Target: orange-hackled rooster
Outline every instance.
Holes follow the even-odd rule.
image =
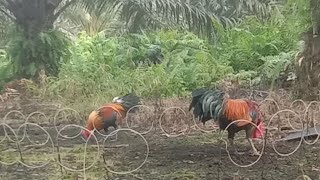
[[[262,132],[262,133],[253,125],[249,122],[241,121],[233,124],[227,129],[228,133],[228,137],[230,144],[233,148],[236,153],[237,152],[233,143],[233,140],[236,133],[242,130],[246,130],[246,137],[251,146],[253,151],[253,155],[259,155],[259,153],[252,142],[252,138],[259,138],[263,137],[265,133],[264,124],[262,120],[262,115],[259,109],[258,105],[255,101],[244,99],[230,99],[228,94],[221,91],[216,90],[212,90],[201,88],[202,89],[197,89],[192,92],[192,101],[189,107],[189,111],[194,107],[193,113],[204,125],[207,120],[214,119],[219,125],[220,130],[225,130],[228,125],[233,121],[238,120],[247,120],[255,123]]]
[[[109,127],[113,126],[116,130],[117,128],[116,120],[121,122],[122,119],[126,117],[127,111],[133,107],[139,105],[140,103],[140,98],[132,94],[129,94],[122,97],[115,97],[111,103],[101,107],[97,110],[92,111],[88,118],[86,130],[83,130],[82,133],[86,138],[91,138],[91,134],[94,133],[95,130],[99,131],[103,129],[106,133],[107,132]],[[134,112],[136,108],[134,108],[129,112]]]

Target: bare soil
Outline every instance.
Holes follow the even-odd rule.
[[[320,154],[319,151],[320,147],[319,142],[313,145],[302,145],[297,152],[287,157],[279,156],[268,144],[260,160],[255,164],[249,167],[243,168],[234,165],[230,160],[224,146],[219,146],[217,139],[217,133],[207,134],[201,133],[190,136],[173,137],[169,138],[159,134],[147,135],[145,136],[149,146],[149,155],[145,164],[138,170],[127,175],[120,175],[109,172],[106,168],[106,163],[111,170],[122,172],[135,169],[142,163],[146,156],[146,146],[141,137],[130,133],[124,133],[120,131],[116,141],[112,142],[108,140],[103,151],[103,155],[98,155],[96,145],[90,143],[88,150],[87,167],[92,163],[94,158],[98,159],[93,168],[86,171],[86,177],[89,179],[295,179],[303,174],[307,175],[313,179],[319,179]],[[63,169],[62,172],[56,162],[58,158],[56,149],[49,146],[44,146],[39,148],[35,146],[30,147],[31,142],[26,142],[21,144],[21,150],[26,164],[43,164],[47,158],[55,159],[46,166],[34,169],[25,167],[24,165],[0,165],[1,179],[84,179],[82,171],[77,173]],[[83,164],[84,142],[79,138],[63,142],[60,146],[61,157],[65,166],[81,170]],[[19,156],[18,150],[10,151],[15,146],[7,147],[11,143],[6,144],[2,144],[1,160],[7,162]],[[255,157],[245,154],[236,156],[231,154],[231,156],[238,164],[245,165],[253,162],[259,157]],[[283,153],[288,152],[288,147],[298,146],[298,142],[291,142],[284,145],[277,145],[276,149]],[[34,131],[28,134],[34,143],[36,140],[41,141],[38,132]],[[245,151],[249,150],[249,144],[240,139],[238,142],[243,142],[238,147],[241,151]],[[54,128],[47,128],[53,138],[56,134]],[[260,150],[261,144],[256,143]],[[213,140],[212,144],[209,140]]]

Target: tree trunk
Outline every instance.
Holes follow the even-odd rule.
[[[300,98],[308,100],[318,100],[319,98],[319,87],[320,65],[320,37],[318,36],[314,36],[313,31],[306,32],[305,39],[306,44],[305,49],[297,63],[296,68],[298,81],[297,86],[299,97]]]
[[[318,100],[319,98],[320,82],[319,84],[320,74],[320,38],[319,33],[320,27],[319,29],[320,21],[320,0],[310,0],[311,15],[312,21],[312,29],[305,33],[305,38],[304,36],[305,44],[305,48],[303,52],[296,65],[297,78],[297,84],[298,96],[303,99],[310,100]]]
[[[37,36],[41,32],[46,31],[53,28],[54,19],[55,15],[55,11],[61,2],[63,0],[43,0],[39,1],[35,0],[25,0],[21,1],[15,0],[7,0],[9,6],[7,7],[14,16],[17,24],[24,32],[26,37],[31,38],[31,39]]]

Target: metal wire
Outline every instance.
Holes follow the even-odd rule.
[[[143,129],[143,131],[135,130],[131,127],[129,127],[128,119],[131,113],[127,112],[125,119],[127,128],[120,128],[108,134],[104,134],[98,131],[95,132],[103,137],[103,141],[101,144],[98,138],[94,133],[92,135],[97,146],[97,152],[93,159],[90,160],[93,162],[87,165],[88,158],[86,155],[88,151],[89,141],[84,138],[83,161],[83,166],[80,168],[73,168],[62,162],[58,161],[54,158],[49,158],[49,160],[36,164],[28,163],[24,161],[24,155],[19,148],[25,146],[24,141],[28,140],[32,146],[42,146],[49,145],[52,149],[52,154],[57,154],[60,156],[60,151],[55,150],[55,146],[61,146],[61,137],[67,140],[70,140],[82,137],[81,132],[86,127],[76,124],[62,124],[58,129],[58,116],[63,112],[66,116],[66,111],[70,111],[76,114],[77,118],[81,119],[79,112],[71,108],[63,108],[57,110],[53,118],[53,123],[56,137],[54,140],[48,130],[42,127],[38,124],[29,122],[31,118],[37,115],[43,117],[44,120],[49,122],[49,118],[43,113],[39,111],[34,112],[26,116],[21,112],[16,110],[8,112],[0,122],[0,130],[3,129],[4,135],[0,140],[0,144],[5,142],[6,140],[16,145],[16,150],[21,152],[9,162],[5,162],[1,157],[3,153],[0,154],[0,164],[7,166],[18,164],[31,169],[41,168],[51,163],[55,163],[67,171],[76,172],[82,172],[86,180],[86,172],[97,165],[99,159],[102,154],[101,146],[105,146],[106,142],[113,136],[117,136],[119,132],[130,132],[140,137],[146,145],[146,156],[141,164],[134,169],[122,172],[113,170],[106,166],[108,172],[121,175],[130,174],[136,172],[146,164],[149,157],[149,144],[145,137],[152,132],[156,127],[158,125],[164,135],[172,138],[179,137],[184,135],[188,138],[191,127],[189,123],[193,123],[193,126],[196,133],[213,133],[216,129],[205,130],[198,126],[199,122],[195,120],[194,116],[189,112],[185,111],[183,108],[178,106],[165,108],[158,117],[150,106],[143,105],[139,105],[135,107],[142,107],[147,109],[150,116],[159,118],[157,122],[150,118],[151,126]],[[269,130],[273,129],[271,125],[283,122],[289,125],[292,130],[303,130],[305,120],[309,125],[308,115],[312,105],[317,105],[320,113],[320,108],[317,101],[313,101],[308,104],[301,100],[293,101],[290,105],[289,109],[281,109],[279,104],[273,99],[266,99],[258,103],[260,106],[264,104],[267,105],[274,104],[277,110],[275,114],[269,114],[270,118],[266,118],[267,125],[266,129]],[[224,142],[230,161],[235,165],[242,168],[250,167],[259,162],[265,151],[265,146],[270,144],[277,155],[284,157],[288,157],[298,151],[304,141],[307,144],[312,145],[319,141],[320,135],[316,128],[313,127],[318,135],[316,139],[312,142],[308,142],[304,137],[302,131],[298,145],[290,153],[281,153],[275,146],[275,142],[279,142],[281,139],[272,141],[270,142],[265,136],[263,139],[263,146],[260,152],[261,153],[255,161],[246,165],[237,164],[231,157],[228,148],[227,141],[222,138],[224,131],[220,134],[219,139]],[[176,133],[169,133],[164,129],[172,127],[171,123],[165,123],[164,118],[166,113],[176,113],[171,110],[177,110],[183,113],[182,117],[185,121],[180,123],[179,125],[187,127]],[[45,140],[41,143],[33,141],[28,129],[31,127],[39,129],[41,133],[47,136]],[[8,123],[8,117],[13,114],[17,114],[21,116],[21,124],[17,129],[13,129]],[[295,116],[299,121],[299,123],[293,124],[291,119],[279,119],[275,123],[276,117],[281,117],[279,116],[284,113],[289,113]],[[78,134],[71,136],[63,135],[61,131],[66,131],[67,128],[75,128],[79,130]],[[304,105],[303,114],[297,111],[291,110],[295,104],[300,103]],[[243,120],[237,120],[229,124],[227,128],[233,124]],[[67,123],[71,120],[65,118],[61,120]],[[138,124],[145,128],[147,124]],[[253,126],[257,127],[254,123],[250,122]],[[313,124],[317,123],[312,119]],[[134,107],[128,111],[131,111]],[[137,121],[144,123],[143,121]],[[17,134],[23,134],[20,136]]]

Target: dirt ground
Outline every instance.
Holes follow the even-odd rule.
[[[211,127],[212,132],[203,132],[196,128],[190,114],[187,110],[187,100],[172,100],[162,103],[167,107],[179,106],[183,109],[168,109],[161,119],[161,126],[167,133],[178,134],[189,128],[179,137],[167,137],[161,129],[157,119],[161,117],[161,113],[157,116],[147,116],[143,113],[129,121],[130,128],[141,133],[151,129],[151,118],[155,122],[154,127],[150,131],[143,135],[148,145],[140,135],[128,130],[119,131],[116,139],[114,135],[105,139],[101,135],[97,135],[99,142],[99,147],[94,139],[90,140],[86,149],[84,140],[79,137],[67,139],[58,135],[52,120],[55,111],[41,111],[45,105],[31,106],[24,108],[20,106],[19,111],[27,115],[35,111],[44,112],[49,118],[44,120],[40,116],[28,121],[40,124],[43,129],[31,124],[23,135],[25,125],[18,130],[19,126],[23,123],[18,112],[14,112],[5,120],[16,132],[19,142],[18,144],[10,129],[6,128],[7,137],[4,132],[4,124],[0,129],[0,162],[0,179],[115,179],[170,179],[258,179],[301,179],[304,174],[315,180],[320,179],[320,140],[310,146],[304,143],[300,144],[300,140],[288,142],[277,142],[272,146],[272,137],[276,139],[276,132],[272,132],[267,139],[266,146],[261,157],[254,165],[247,167],[239,167],[230,160],[224,144],[220,146],[218,142],[219,137],[215,127]],[[71,127],[60,130],[67,124],[85,124],[70,120],[63,123],[59,122],[57,128],[62,135],[70,137],[79,134],[80,127]],[[240,165],[247,165],[253,162],[258,158],[248,154],[236,155],[231,154],[231,158]],[[245,138],[244,133],[239,133],[235,141],[239,151],[247,151],[251,148]],[[276,118],[282,119],[281,124],[269,123],[275,127],[281,126],[280,130],[288,128],[288,124],[285,120],[289,118],[293,126],[298,125],[299,120],[291,115]],[[266,124],[274,113],[272,108],[265,107]],[[86,157],[86,167],[93,165],[83,173],[84,153]],[[285,107],[282,100],[276,99],[282,109],[289,108],[290,104]],[[263,143],[256,140],[255,144],[260,151]],[[303,115],[297,106],[294,111],[301,116]],[[8,111],[6,108],[1,114],[3,118]],[[287,156],[281,154],[287,154],[293,151],[298,147],[294,153]],[[16,160],[24,162],[11,165]],[[149,153],[146,159],[148,147],[149,148]],[[226,133],[222,139],[226,140]],[[28,167],[37,165],[42,167]],[[163,108],[158,110],[163,113]],[[63,119],[69,119],[67,115]],[[202,124],[196,124],[202,128]],[[47,139],[49,143],[44,143]],[[125,171],[134,171],[128,173]],[[60,166],[60,162],[64,167]]]
[[[270,145],[267,146],[260,160],[255,164],[250,167],[242,168],[233,164],[230,160],[224,146],[219,146],[216,133],[208,134],[201,133],[190,136],[172,137],[169,138],[159,134],[145,135],[150,149],[146,162],[141,168],[134,172],[127,175],[120,175],[111,173],[105,168],[106,164],[111,170],[123,172],[133,170],[141,164],[145,158],[147,149],[145,144],[141,137],[130,133],[121,132],[118,133],[117,141],[112,142],[108,140],[103,150],[102,155],[98,155],[98,151],[94,142],[88,144],[87,162],[87,166],[93,163],[95,158],[98,159],[93,168],[86,171],[86,177],[89,179],[295,179],[304,174],[308,175],[311,179],[319,179],[319,168],[320,162],[319,143],[312,145],[302,145],[297,152],[287,157],[277,155]],[[49,146],[44,146],[40,148],[35,146],[30,147],[31,142],[26,142],[21,144],[21,149],[25,163],[30,165],[43,164],[49,159],[55,159],[46,166],[34,169],[28,168],[22,165],[0,166],[1,179],[84,179],[82,171],[77,173],[63,169],[62,172],[56,161],[58,158],[56,149]],[[72,140],[63,142],[59,148],[62,162],[65,166],[81,170],[83,166],[84,141],[78,138]],[[2,153],[1,161],[8,162],[19,156],[18,152],[13,150],[14,146],[9,147],[10,143],[4,143],[1,145]],[[230,155],[236,162],[242,165],[250,164],[258,158],[247,154],[235,156]],[[298,142],[292,142],[275,148],[282,153],[286,153],[288,147],[298,146]],[[36,130],[28,134],[34,143],[37,139],[41,143],[41,138]],[[242,151],[249,150],[249,145],[240,139],[238,142],[243,142],[238,148]],[[48,130],[53,138],[56,131],[52,128]],[[260,150],[261,145],[256,144]]]

